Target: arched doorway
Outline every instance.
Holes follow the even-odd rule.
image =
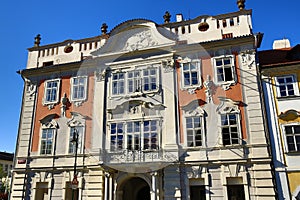
[[[119,188],[122,194],[120,199],[117,200],[150,200],[150,187],[147,182],[143,179],[138,177],[134,177],[125,181],[120,188]]]

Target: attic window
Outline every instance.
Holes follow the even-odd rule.
[[[234,22],[233,18],[230,18],[230,26],[234,26]]]
[[[209,26],[207,22],[201,22],[198,27],[198,30],[202,32],[207,31],[209,28]]]
[[[185,34],[185,28],[186,27],[182,26],[182,34]]]
[[[43,62],[43,67],[48,66],[49,66],[53,65],[53,61],[48,61],[50,62]]]
[[[227,23],[225,19],[222,21],[222,23],[224,28],[227,27]]]
[[[64,49],[65,54],[66,53],[69,53],[73,51],[73,46],[69,45],[67,45]]]

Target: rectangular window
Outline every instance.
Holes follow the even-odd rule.
[[[157,134],[158,129],[157,125],[158,121],[156,120],[147,121],[144,121],[144,128],[143,132],[144,144],[144,148],[142,148],[146,150],[149,149],[158,149],[158,132]]]
[[[127,149],[130,150],[140,150],[141,148],[141,130],[140,126],[141,126],[140,122],[128,122],[127,125]]]
[[[143,72],[143,91],[145,92],[158,90],[157,83],[157,70],[154,68],[150,68],[148,69],[144,69]]]
[[[73,154],[75,153],[76,143],[71,141],[74,140],[72,139],[76,139],[77,136],[75,134],[75,138],[74,138],[74,134],[78,133],[78,140],[77,153],[81,153],[82,151],[82,145],[83,131],[83,127],[79,126],[75,126],[77,127],[72,127],[70,128],[69,141],[69,148],[68,152],[69,154]]]
[[[190,200],[206,200],[206,196],[205,187],[204,185],[196,185],[194,186],[190,186]]]
[[[42,131],[41,142],[40,154],[43,155],[47,155],[52,154],[53,141],[54,131],[56,129],[52,129],[51,128],[47,129],[43,129]]]
[[[287,75],[289,76],[276,77],[277,87],[277,92],[279,97],[284,97],[293,96],[298,94],[297,88],[297,84],[295,80],[295,76],[291,75]]]
[[[55,80],[46,81],[45,84],[45,98],[44,96],[45,103],[54,103],[58,102],[59,96],[59,90],[60,80],[57,79]]]
[[[187,146],[190,147],[202,146],[202,126],[201,117],[197,116],[199,117],[187,117],[186,120],[187,141]]]
[[[87,79],[87,77],[76,77],[72,78],[72,88],[71,95],[72,101],[83,100],[87,99],[86,98]]]
[[[148,120],[146,121],[132,121],[128,122],[110,123],[110,150],[113,151],[124,150],[125,148],[132,151],[141,150],[157,150],[159,146],[158,145],[158,126],[159,120]]]
[[[200,81],[200,62],[190,62],[188,63],[184,63],[182,68],[183,76],[183,83],[184,87],[195,86],[199,86],[201,84]]]
[[[290,152],[300,152],[300,125],[289,125],[284,127],[285,131],[287,144],[288,150]]]
[[[117,95],[124,94],[125,80],[125,73],[121,72],[120,73],[116,73],[112,75],[112,93],[113,95]]]
[[[110,145],[110,150],[113,151],[122,150],[124,147],[124,127],[123,123],[112,123],[110,127],[110,136],[111,140]]]
[[[223,145],[228,145],[239,144],[239,138],[238,123],[238,119],[237,114],[221,114],[221,127],[222,135]]]
[[[232,56],[228,57],[214,58],[215,70],[215,74],[217,82],[221,83],[226,82],[234,82],[235,80],[234,64],[234,60]]]

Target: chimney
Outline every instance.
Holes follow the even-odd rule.
[[[176,22],[180,22],[183,21],[183,15],[181,14],[176,14]]]
[[[290,42],[288,39],[282,39],[280,40],[275,40],[273,43],[273,49],[278,49],[289,48],[291,47]]]

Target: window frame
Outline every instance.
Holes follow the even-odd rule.
[[[53,155],[53,149],[55,144],[54,143],[55,141],[54,140],[56,132],[56,128],[50,127],[46,127],[41,129],[40,142],[39,151],[39,155],[46,156]],[[45,130],[52,130],[51,145],[51,149],[50,149],[47,148],[48,146],[47,144],[48,138],[47,136],[45,140],[43,140],[44,129]],[[43,144],[43,141],[46,141],[46,148],[45,147],[42,151]],[[47,153],[47,151],[48,151],[50,150],[50,153]],[[49,134],[47,133],[46,133],[47,135]],[[46,153],[43,152],[46,151]]]
[[[220,56],[217,56],[212,58],[214,71],[214,79],[216,84],[220,85],[224,85],[226,90],[227,89],[228,89],[230,85],[236,84],[237,79],[235,59],[234,55],[224,55]],[[224,59],[226,59],[229,58],[231,62],[229,67],[226,68],[230,68],[231,72],[232,79],[227,81],[226,80],[226,73],[224,69],[225,68]],[[219,60],[222,59],[222,63],[224,63],[221,65],[223,70],[223,79],[225,80],[219,80],[218,73],[218,68],[220,68],[220,66],[217,66],[217,60]]]
[[[201,60],[199,59],[190,59],[186,58],[180,63],[181,67],[181,85],[183,89],[198,88],[202,86],[201,67]],[[193,71],[197,73],[197,84],[193,84],[192,81],[193,77],[192,76]],[[186,85],[185,82],[185,73],[188,72],[189,74],[190,84]],[[185,65],[188,65],[189,69],[185,71],[184,69]],[[192,64],[196,65],[195,66],[195,69],[191,69]]]
[[[87,98],[87,91],[88,81],[88,77],[86,76],[75,76],[77,77],[72,77],[71,80],[71,102],[81,102],[86,100]],[[80,87],[80,83],[79,81],[79,85],[74,85],[74,80],[77,79],[84,79],[83,92],[83,97],[81,98],[74,98],[74,87],[77,86],[75,87]],[[78,91],[77,93],[79,93]]]
[[[186,139],[185,146],[188,148],[199,148],[204,146],[204,137],[205,133],[204,120],[204,116],[202,115],[195,115],[193,116],[185,116],[185,131]],[[196,131],[199,130],[201,131],[201,145],[196,145]],[[191,129],[192,129],[193,133],[192,138],[193,136],[193,146],[188,145],[190,144],[188,132]],[[192,118],[193,122],[192,123],[193,127],[191,128],[188,128],[187,123],[188,118]],[[200,126],[201,127],[195,128],[195,121],[194,123],[195,118],[199,118]]]
[[[54,79],[46,80],[44,83],[44,102],[43,100],[44,105],[49,105],[58,103],[60,94],[60,85],[61,79],[57,78],[58,79]],[[47,84],[50,82],[57,82],[56,91],[56,96],[55,100],[51,101],[47,101],[48,93],[48,91],[47,93],[48,89]],[[52,89],[51,87],[51,91],[52,93]]]
[[[126,93],[126,72],[122,71],[117,71],[119,72],[112,73],[111,80],[111,94],[112,96],[116,96],[125,95]],[[114,83],[118,84],[117,85],[117,93],[114,93]],[[121,90],[119,87],[121,86],[119,86],[120,82],[123,82],[123,88],[121,93],[120,89]],[[115,75],[118,74],[118,79],[114,79],[114,75]],[[120,79],[120,74],[123,74],[123,79]]]
[[[299,95],[299,90],[298,85],[297,78],[296,74],[288,74],[284,75],[278,76],[275,77],[276,93],[278,98],[285,98],[297,96]],[[287,87],[287,85],[291,85],[293,86],[293,90],[294,94],[293,95],[289,95],[288,92],[289,91]],[[285,89],[286,95],[283,96],[281,93],[280,85],[281,86],[285,86]],[[292,82],[291,84],[287,84],[286,81],[287,78],[292,78]],[[285,81],[284,84],[280,84],[279,81],[280,78],[284,78]]]
[[[125,150],[134,151],[155,151],[159,150],[160,146],[160,139],[161,131],[159,127],[160,127],[161,120],[156,118],[152,118],[154,119],[139,119],[128,121],[115,121],[109,122],[109,143],[110,141],[109,150],[111,152],[121,152]],[[134,123],[139,123],[139,131],[128,131],[128,124],[131,123],[134,125]],[[138,135],[139,140],[138,149],[134,148],[135,142],[132,140],[134,140],[134,136]],[[151,141],[153,140],[152,136],[155,132],[156,134],[155,141],[155,148],[151,147],[152,145]],[[156,122],[156,129],[151,131],[151,122],[154,122],[152,121]],[[149,131],[145,131],[145,122],[149,122]],[[123,130],[119,132],[121,134],[118,134],[118,124],[122,125]],[[131,143],[132,148],[129,148],[129,141],[128,136],[132,136]],[[145,141],[148,139],[149,143],[149,148],[145,148]],[[113,124],[115,124],[116,130],[115,129],[113,134],[112,132],[113,131],[112,126]],[[119,148],[119,141],[123,141],[121,143],[122,148]],[[112,143],[112,136],[116,137],[115,138],[114,143]],[[148,134],[148,138],[146,138],[145,137],[146,134]],[[134,129],[134,127],[131,128]],[[120,136],[120,138],[117,137]]]
[[[160,84],[159,79],[160,79],[159,72],[159,68],[152,65],[148,66],[144,67],[145,66],[140,66],[142,72],[141,77],[142,75],[141,80],[142,80],[141,82],[142,90],[141,92],[145,94],[147,94],[157,92],[159,91],[159,82]],[[155,71],[155,88],[153,89],[152,90],[150,85],[149,89],[150,88],[149,90],[145,90],[145,80],[144,71],[147,71],[145,70],[151,71],[151,70]],[[150,71],[149,79],[153,78],[153,76]],[[153,82],[150,80],[149,84],[151,85]]]
[[[295,126],[299,126],[300,129],[300,123],[290,123],[292,124],[287,124],[281,125],[282,130],[283,130],[284,135],[285,147],[287,153],[300,153],[300,146],[298,150],[297,143],[295,136],[296,138],[296,136],[300,137],[300,132],[295,134],[295,130],[294,128]],[[293,138],[294,146],[295,150],[290,150],[289,147],[289,143],[287,138],[290,134]],[[293,128],[293,133],[287,133],[286,128],[287,127],[293,127],[292,130]]]
[[[185,138],[184,143],[183,143],[186,148],[190,149],[201,148],[206,146],[205,140],[206,140],[205,118],[205,112],[198,104],[198,100],[194,100],[194,101],[190,103],[190,104],[183,108],[184,112],[183,118],[184,117],[183,123],[184,137]],[[188,135],[187,130],[188,132],[187,122],[187,118],[189,118],[191,117],[195,118],[198,117],[200,118],[201,132],[201,137],[202,139],[201,144],[202,142],[201,146],[189,146],[188,139]]]
[[[159,67],[155,64],[148,64],[150,65],[145,65],[135,66],[135,67],[128,70],[124,70],[120,71],[112,72],[111,77],[111,88],[110,92],[112,97],[124,96],[134,96],[138,94],[149,94],[158,92],[160,88],[159,83],[160,85],[160,76]],[[122,80],[123,84],[123,88],[122,93],[118,92],[119,93],[114,93],[114,82],[119,82],[115,80],[114,79],[114,75],[118,74],[121,73],[125,76],[124,77],[123,79],[119,79],[117,80]],[[149,89],[145,89],[145,84],[147,78],[149,83]],[[133,89],[134,90],[130,91],[129,85],[131,85],[130,81],[133,81]],[[135,76],[129,77],[130,72],[134,74],[138,72],[138,76],[134,77]],[[151,70],[155,71],[155,75],[151,75]],[[144,75],[144,71],[148,71],[148,75]],[[154,78],[155,78],[155,82],[150,81]],[[154,84],[155,88],[152,88]]]
[[[228,112],[226,113],[220,113],[220,130],[222,142],[223,147],[224,146],[228,146],[241,145],[242,143],[242,136],[240,124],[240,113],[238,112]],[[236,127],[237,131],[236,133],[238,137],[236,138],[238,141],[237,143],[233,143],[232,138],[232,134],[233,133],[229,132],[229,136],[230,144],[224,144],[224,137],[223,128],[228,128],[230,130],[231,127],[230,120],[230,117],[227,118],[229,121],[227,125],[223,125],[222,122],[222,116],[224,116],[225,114],[226,118],[228,115],[235,115],[236,122],[235,126],[232,126],[232,127]]]

